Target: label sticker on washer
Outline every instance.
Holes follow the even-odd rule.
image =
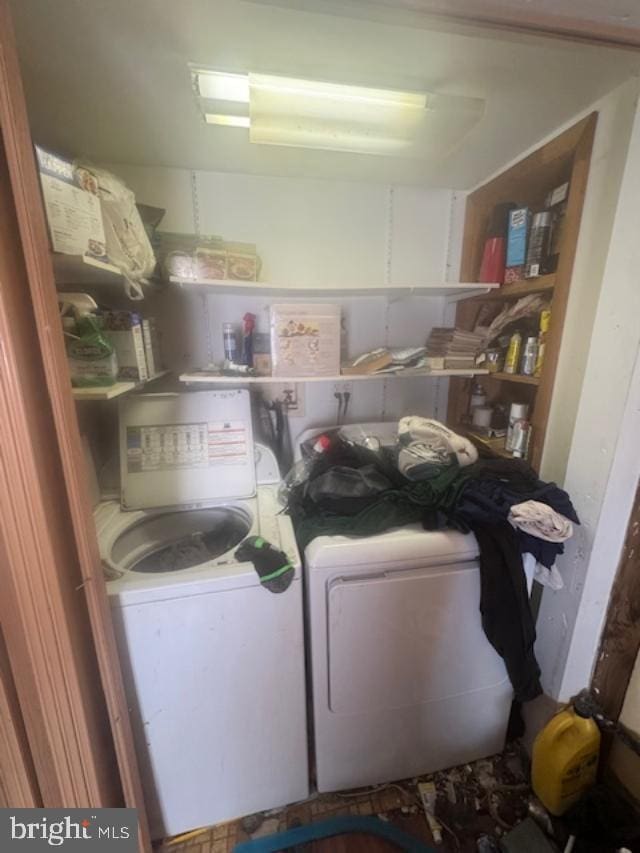
[[[249,460],[247,426],[241,421],[175,424],[132,426],[127,427],[127,473],[204,468],[222,464],[243,464]]]

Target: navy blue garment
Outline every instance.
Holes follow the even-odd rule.
[[[522,553],[529,553],[533,555],[537,562],[550,569],[555,563],[558,556],[564,552],[564,544],[560,542],[550,542],[539,538],[518,529],[518,536]]]
[[[508,459],[480,460],[467,470],[468,476],[461,489],[453,512],[454,516],[468,523],[477,522],[488,524],[507,519],[511,506],[530,500],[534,500],[546,504],[559,513],[575,523],[580,523],[575,510],[567,493],[554,483],[546,483],[540,480],[530,466],[522,460]]]
[[[534,654],[536,634],[517,533],[508,522],[490,524],[474,523],[472,527],[478,542],[480,553],[481,596],[480,607],[483,629],[489,641],[504,661],[517,701],[524,702],[534,699],[542,693],[540,681],[540,669]]]

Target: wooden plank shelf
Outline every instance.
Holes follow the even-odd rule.
[[[466,437],[470,440],[478,447],[494,456],[502,458],[513,458],[513,454],[505,448],[506,437],[496,438],[488,438],[473,431],[473,426],[470,424],[458,424],[449,427],[455,432]]]
[[[491,290],[490,292],[473,297],[474,301],[483,301],[514,300],[529,295],[537,293],[550,293],[554,289],[556,282],[556,278],[555,274],[550,274],[545,276],[504,284]]]
[[[537,386],[540,382],[540,378],[522,374],[511,374],[504,372],[489,373],[489,377],[500,381],[519,383]]]

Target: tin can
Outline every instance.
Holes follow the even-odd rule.
[[[226,360],[234,362],[237,361],[237,337],[235,328],[232,323],[223,323],[223,338],[224,356]]]
[[[491,373],[500,372],[504,365],[504,359],[501,350],[497,349],[491,349],[486,352],[485,365],[486,369]]]
[[[538,341],[536,336],[527,337],[523,353],[521,367],[521,372],[523,375],[532,376],[534,375],[538,352]]]
[[[509,345],[505,360],[504,372],[510,374],[515,374],[520,360],[520,355],[522,343],[522,337],[519,332],[515,332],[510,339]]]
[[[514,427],[519,420],[526,420],[528,413],[528,404],[524,403],[512,403],[509,412],[509,419],[506,439],[505,444],[505,449],[511,451],[513,450]]]
[[[545,308],[540,315],[539,327],[538,348],[534,372],[534,376],[540,377],[544,360],[547,339],[550,326],[551,316],[551,311]]]
[[[526,458],[531,434],[531,424],[524,418],[519,418],[514,424],[512,432],[512,445],[511,450],[514,457],[522,458]]]

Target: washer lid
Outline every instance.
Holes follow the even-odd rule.
[[[180,506],[206,506],[231,498],[250,498],[256,493],[256,482],[250,401],[247,390],[230,390],[159,394],[134,395],[121,399],[119,417],[121,484],[121,500],[123,508],[134,509]]]

